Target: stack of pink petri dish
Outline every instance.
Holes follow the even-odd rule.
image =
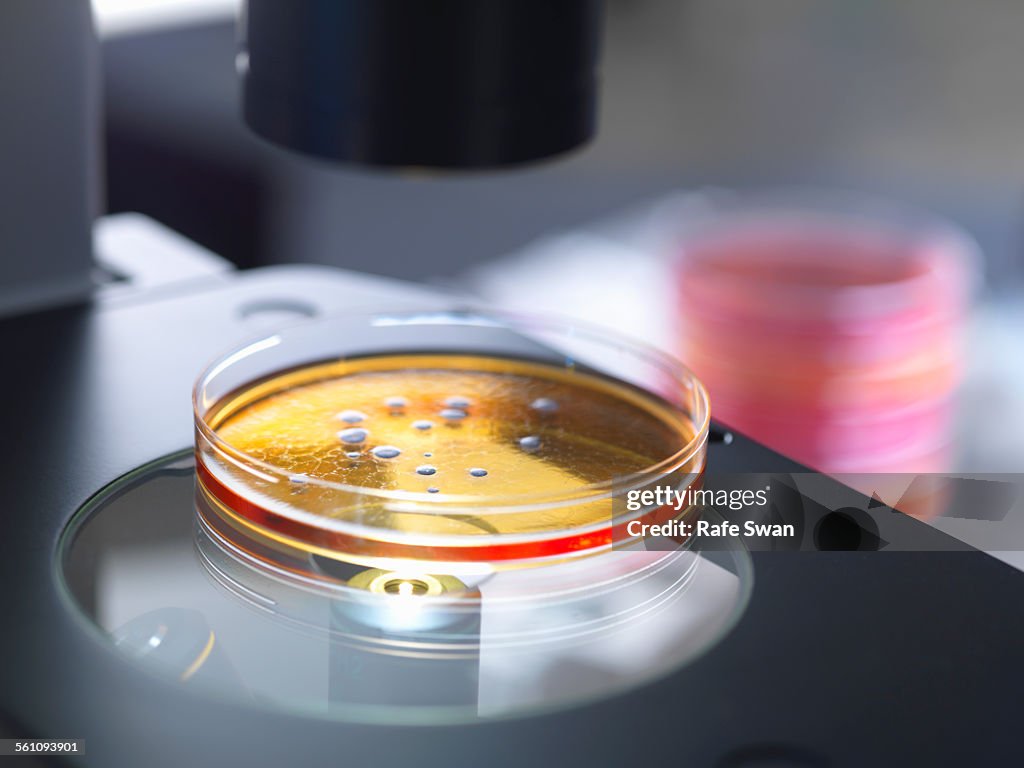
[[[792,197],[739,201],[721,205],[688,226],[679,244],[678,279],[683,358],[708,386],[714,418],[815,469],[833,474],[942,472],[950,469],[956,389],[963,369],[963,333],[978,262],[975,243],[955,227],[931,217],[882,205],[809,197],[793,202]]]

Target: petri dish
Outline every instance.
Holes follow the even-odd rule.
[[[710,389],[718,419],[812,468],[831,473],[949,471],[957,389],[964,367],[964,336],[973,286],[977,283],[979,252],[971,237],[951,223],[913,208],[851,194],[814,190],[778,191],[719,198],[688,222],[675,242],[681,353]]]
[[[700,482],[706,455],[710,405],[702,385],[682,363],[639,344],[573,324],[480,312],[431,312],[338,317],[304,324],[252,342],[214,361],[199,377],[194,394],[197,478],[202,507],[223,527],[267,544],[270,550],[302,553],[396,571],[422,560],[445,573],[487,573],[496,568],[521,567],[589,555],[614,548],[633,519],[659,519],[661,509],[628,510],[618,502],[628,491],[662,483],[678,488]]]

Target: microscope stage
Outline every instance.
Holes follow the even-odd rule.
[[[0,635],[3,658],[2,708],[21,734],[86,739],[85,765],[293,764],[299,754],[374,766],[418,764],[434,754],[450,765],[593,765],[633,765],[640,740],[645,765],[758,765],[773,758],[795,765],[868,765],[884,754],[911,756],[918,764],[943,765],[958,756],[988,763],[1017,749],[1015,710],[991,703],[1013,701],[1024,674],[1024,618],[1014,609],[1024,589],[1024,575],[978,551],[890,552],[751,552],[753,591],[731,630],[663,678],[584,706],[510,719],[479,719],[472,725],[360,724],[329,713],[286,714],[259,697],[219,696],[170,683],[117,653],[61,577],[62,538],[76,513],[105,487],[193,444],[190,389],[197,372],[215,355],[282,322],[355,309],[439,308],[453,305],[453,298],[388,281],[314,266],[219,274],[141,292],[120,291],[85,306],[4,319],[8,360],[29,363],[10,366],[3,380],[8,454],[4,464],[7,550],[2,578],[8,630]],[[740,436],[710,444],[708,467],[729,472],[798,473],[803,468]],[[926,538],[943,535],[910,518],[885,511],[906,532]],[[985,718],[984,738],[948,722],[953,703],[960,721]]]

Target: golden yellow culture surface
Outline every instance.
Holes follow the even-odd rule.
[[[288,503],[326,516],[352,514],[335,491],[321,488],[314,479],[363,488],[421,493],[440,502],[453,497],[479,497],[481,505],[500,504],[510,496],[568,495],[589,485],[645,470],[677,453],[692,440],[693,426],[683,413],[641,391],[598,375],[531,362],[487,357],[412,355],[362,358],[313,365],[282,373],[246,388],[221,402],[206,418],[217,433],[229,446],[291,475],[290,487],[263,491],[275,496],[288,493]],[[529,515],[509,515],[499,530],[511,532],[586,524],[609,514],[609,505],[582,503]],[[422,515],[391,515],[385,524],[393,529],[466,532],[465,520],[424,520]],[[363,504],[361,521],[373,513]]]

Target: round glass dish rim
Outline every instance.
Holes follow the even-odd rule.
[[[868,222],[875,232],[894,236],[903,233],[924,242],[943,243],[942,253],[963,270],[968,282],[962,288],[968,297],[979,289],[982,260],[980,244],[962,225],[924,207],[881,196],[841,189],[795,186],[748,192],[728,192],[719,189],[706,192],[706,208],[696,211],[675,238],[674,262],[684,267],[693,262],[692,244],[706,238],[712,240],[727,234],[737,223],[759,225],[800,220],[826,225],[843,232],[856,228],[857,223]],[[924,272],[876,284],[828,287],[809,285],[773,285],[773,296],[788,301],[806,301],[810,299],[847,302],[847,306],[859,307],[864,301],[870,309],[878,298],[897,296],[904,291],[927,285],[941,268],[930,259]],[[757,280],[744,276],[731,276],[729,280],[742,285],[757,285]]]
[[[319,722],[420,727],[472,725],[478,723],[516,721],[566,711],[630,694],[685,670],[705,656],[736,628],[750,604],[755,584],[754,562],[744,544],[738,539],[738,547],[725,549],[737,571],[739,590],[729,614],[705,644],[681,661],[671,664],[652,677],[630,680],[601,694],[584,696],[577,700],[555,701],[529,709],[509,711],[486,717],[477,716],[473,710],[455,705],[441,705],[427,709],[413,705],[345,705],[332,710],[311,707],[304,703],[280,706],[265,700],[250,700],[240,705],[262,712],[281,713],[288,706],[287,713]],[[111,500],[171,458],[185,458],[188,448],[154,459],[119,476],[92,494],[73,512],[57,538],[51,573],[57,596],[73,622],[105,652],[122,661],[141,674],[151,674],[154,680],[165,682],[140,660],[118,652],[108,632],[91,616],[73,593],[67,577],[67,561],[75,541],[86,525]],[[199,693],[203,698],[237,707],[240,700],[220,689],[206,687]]]
[[[288,475],[279,467],[256,458],[225,441],[209,426],[200,411],[200,393],[206,383],[232,358],[239,358],[250,349],[254,353],[266,350],[268,341],[341,320],[393,321],[400,319],[409,325],[494,326],[516,330],[545,329],[566,337],[584,337],[605,346],[627,349],[630,354],[656,366],[684,390],[693,392],[701,413],[700,421],[692,421],[695,432],[689,442],[673,454],[643,470],[607,480],[580,486],[566,493],[532,494],[528,493],[497,496],[456,494],[440,496],[429,493],[369,488],[310,477],[304,479],[305,484],[377,499],[419,505],[441,511],[472,505],[487,507],[489,514],[524,511],[538,505],[553,507],[599,500],[612,492],[628,490],[636,486],[637,482],[655,474],[669,474],[693,459],[707,442],[710,426],[710,399],[704,384],[683,362],[641,341],[576,319],[473,308],[441,309],[435,308],[339,312],[291,325],[276,332],[255,337],[219,355],[202,369],[192,389],[193,418],[196,429],[211,446],[228,455],[233,456],[275,477],[287,481]]]

